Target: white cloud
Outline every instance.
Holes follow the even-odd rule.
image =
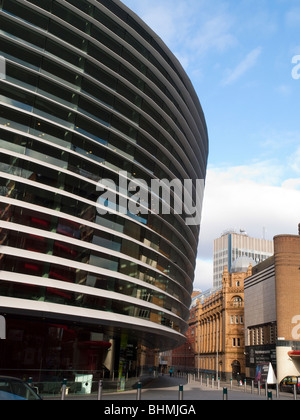
[[[231,32],[232,25],[232,18],[225,13],[219,13],[221,14],[212,17],[203,23],[203,25],[200,25],[200,29],[196,32],[193,38],[189,41],[191,46],[197,54],[207,52],[205,51],[217,50],[218,52],[227,50],[229,48],[236,45],[237,41]]]
[[[239,43],[233,33],[235,27],[234,18],[227,10],[226,2],[220,1],[217,6],[212,6],[210,0],[141,0],[124,0],[124,3],[134,10],[162,39],[174,53],[182,64],[185,69],[195,66],[199,67],[199,57],[206,53],[223,52]]]
[[[268,126],[262,129],[260,133],[257,134],[257,136],[261,137],[260,146],[260,156],[270,156],[270,154],[274,156],[280,156],[282,163],[286,158],[287,160],[285,165],[278,165],[278,162],[276,163],[278,167],[280,167],[282,172],[285,167],[289,171],[297,169],[293,164],[295,157],[297,154],[297,149],[300,142],[300,130],[290,130],[288,129],[278,130],[278,128],[275,129]]]
[[[294,190],[296,189],[300,189],[300,178],[294,178],[284,181],[284,183],[282,185],[282,187],[286,189],[290,189]],[[300,215],[299,217],[299,224],[300,222]]]
[[[177,13],[177,8],[172,8],[165,2],[154,7],[154,8],[150,5],[145,10],[141,17],[164,41],[166,43],[170,45],[178,35],[177,34],[177,30],[178,20],[180,16],[180,13]]]
[[[166,44],[173,47],[179,43],[184,41],[186,35],[189,31],[191,24],[191,19],[194,2],[194,0],[188,0],[188,5],[186,4],[186,0],[180,0],[175,2],[172,0],[164,0],[163,2],[159,0],[127,0],[123,2],[137,13],[158,36],[160,36]]]
[[[233,84],[236,81],[241,77],[249,70],[256,65],[257,62],[262,52],[262,47],[257,47],[249,53],[247,55],[233,70],[227,71],[228,74],[224,79],[222,83],[224,86]]]
[[[286,97],[291,95],[293,92],[292,88],[291,87],[291,86],[284,84],[281,85],[276,88],[277,92],[281,94],[281,95]]]
[[[286,25],[289,27],[294,26],[296,27],[300,25],[300,8],[298,7],[296,7],[291,9],[286,13],[285,19],[286,23]]]
[[[212,260],[205,260],[199,259],[198,258],[196,267],[195,276],[194,289],[197,290],[205,291],[212,287],[213,271],[213,267]]]

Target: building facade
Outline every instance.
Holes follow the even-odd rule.
[[[196,293],[190,311],[189,328],[186,334],[186,343],[172,352],[172,358],[167,360],[171,364],[178,370],[193,372],[199,375],[208,375],[226,380],[242,378],[246,375],[245,363],[244,312],[245,303],[244,296],[244,280],[251,275],[255,263],[250,257],[241,257],[233,264],[231,274],[226,266],[222,278],[222,287],[217,290],[212,289],[204,293]]]
[[[191,298],[199,232],[200,226],[187,224],[183,215],[173,211],[178,199],[173,192],[170,213],[165,215],[139,200],[119,185],[121,172],[126,184],[140,178],[149,186],[152,180],[193,180],[194,194],[196,179],[205,180],[208,151],[207,129],[201,105],[191,83],[179,62],[152,30],[118,0],[43,0],[0,0],[0,49],[1,63],[5,62],[5,72],[0,81],[0,234],[0,314],[6,317],[7,339],[0,342],[0,373],[16,367],[22,375],[34,368],[44,372],[81,370],[96,371],[105,368],[119,371],[120,376],[131,370],[136,372],[138,355],[146,348],[165,350],[175,347],[184,341]],[[107,179],[119,187],[114,191],[119,207],[113,207],[109,199],[99,202],[99,181]],[[126,203],[140,206],[141,212],[120,211],[125,198]]]
[[[274,250],[273,245],[273,241],[249,237],[245,231],[236,232],[235,230],[224,231],[222,236],[214,241],[213,258],[213,287],[216,288],[222,287],[222,277],[225,266],[227,266],[230,273],[234,261],[243,256],[251,258],[255,261],[256,264],[261,262],[273,255]]]
[[[189,327],[186,333],[186,340],[184,344],[171,352],[172,357],[169,361],[170,365],[178,372],[195,372],[196,366],[196,351],[198,339],[199,327],[198,315],[199,309],[197,299],[192,304],[190,311],[190,316],[188,322]]]
[[[300,318],[299,311],[300,289],[300,236],[292,235],[281,235],[274,237],[274,256],[253,268],[253,275],[245,281],[245,317],[246,371],[248,376],[253,378],[262,373],[264,368],[271,362],[279,383],[286,375],[300,375]]]
[[[244,281],[252,272],[251,260],[246,258],[240,272],[231,272],[230,274],[226,266],[223,275],[223,287],[219,290],[203,300],[198,299],[198,317],[199,327],[197,341],[197,345],[195,348],[195,367],[201,372],[209,373],[215,377],[227,380],[245,376],[244,335]]]

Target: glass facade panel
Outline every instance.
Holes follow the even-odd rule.
[[[53,368],[65,368],[67,358],[70,364],[88,369],[100,367],[112,342],[125,343],[125,336],[132,336],[134,348],[169,349],[183,342],[189,310],[200,227],[186,225],[184,215],[173,214],[174,198],[171,199],[172,211],[166,215],[151,212],[150,202],[144,202],[146,214],[119,211],[124,204],[117,205],[115,213],[99,214],[96,209],[99,195],[96,184],[103,178],[115,181],[117,197],[126,191],[118,185],[120,171],[127,171],[128,181],[141,178],[150,188],[152,179],[205,179],[208,143],[203,113],[195,93],[184,71],[168,49],[154,38],[143,23],[123,5],[106,0],[94,4],[81,0],[59,2],[52,0],[20,2],[16,0],[3,0],[0,4],[0,55],[6,59],[6,79],[0,83],[0,270],[0,295],[4,299],[0,313],[9,312],[9,338],[4,347],[1,342],[0,369],[14,361],[22,369],[26,369],[26,360],[17,354],[15,338],[22,335],[28,340],[35,324],[36,339],[44,346],[53,339]],[[31,355],[32,363],[48,368],[51,355],[41,348],[38,353]],[[100,342],[102,336],[104,349],[93,352],[91,343]],[[115,360],[121,373],[129,367]],[[89,358],[91,354],[99,360],[93,365]],[[70,341],[74,350],[72,355],[67,346]],[[113,352],[118,358],[122,352],[120,348]],[[135,193],[127,191],[127,199]]]

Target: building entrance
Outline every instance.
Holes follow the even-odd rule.
[[[241,371],[241,366],[239,361],[237,360],[236,360],[232,363],[231,367],[232,365],[232,377],[233,379],[237,379],[237,378]]]

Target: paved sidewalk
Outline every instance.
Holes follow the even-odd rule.
[[[142,401],[179,401],[179,385],[183,385],[183,401],[204,401],[223,400],[223,386],[227,386],[228,394],[228,400],[267,400],[264,389],[259,397],[258,390],[255,388],[255,393],[245,392],[243,387],[233,387],[232,391],[228,385],[222,383],[218,391],[216,384],[214,389],[205,385],[201,386],[199,382],[187,383],[187,380],[183,378],[170,377],[165,375],[154,379],[143,387],[141,397]],[[136,401],[138,391],[134,390],[127,391],[118,393],[104,393],[102,399],[104,401]],[[66,400],[97,400],[97,395],[93,394],[94,395],[72,395],[66,396]],[[293,400],[293,396],[291,394],[281,393],[279,400]],[[45,397],[45,400],[54,400],[61,399],[56,397]],[[276,395],[275,390],[272,390],[273,400],[276,400]]]

